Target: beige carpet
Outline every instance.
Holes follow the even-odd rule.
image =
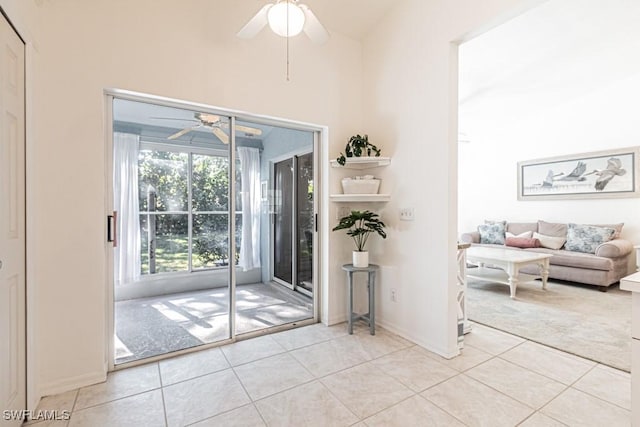
[[[505,285],[476,281],[469,278],[467,299],[468,315],[470,320],[505,331],[524,338],[629,372],[631,364],[631,293],[619,289],[618,285],[614,285],[605,293],[599,291],[594,287],[555,281],[550,281],[546,291],[542,290],[540,281],[519,284],[515,301],[509,298],[509,287]]]

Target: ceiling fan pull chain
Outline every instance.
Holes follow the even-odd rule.
[[[286,80],[289,81],[290,81],[290,64],[289,57],[290,59],[289,44],[289,39],[287,36],[286,41]]]
[[[286,81],[290,81],[290,65],[289,61],[290,57],[290,53],[289,48],[290,48],[289,41],[289,4],[289,0],[287,0],[286,15],[286,30],[287,34],[286,39]]]

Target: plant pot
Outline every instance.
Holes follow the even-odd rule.
[[[354,267],[360,268],[364,268],[368,267],[369,263],[369,255],[368,251],[353,251],[352,254],[352,262]]]

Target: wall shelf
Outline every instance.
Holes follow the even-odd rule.
[[[391,158],[387,157],[348,157],[344,166],[340,165],[335,159],[331,161],[331,166],[336,168],[357,169],[359,170],[384,166],[390,165]]]
[[[331,201],[336,202],[388,202],[390,199],[390,194],[331,194],[330,197]]]

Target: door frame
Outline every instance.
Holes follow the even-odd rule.
[[[149,103],[176,108],[203,112],[230,117],[230,152],[235,152],[235,121],[239,120],[272,126],[313,132],[313,149],[316,154],[314,166],[314,178],[315,194],[319,197],[314,197],[314,213],[319,220],[314,235],[313,260],[315,268],[313,274],[313,318],[304,321],[271,327],[269,331],[275,332],[315,323],[321,320],[321,291],[327,293],[326,286],[320,286],[320,281],[327,281],[328,273],[326,262],[321,262],[319,254],[328,244],[328,231],[324,225],[328,210],[328,193],[320,182],[327,174],[320,174],[320,169],[328,171],[328,158],[324,154],[323,146],[328,145],[328,127],[319,125],[270,116],[261,115],[177,99],[114,88],[107,88],[103,90],[105,118],[105,198],[104,229],[107,230],[107,216],[113,212],[113,99],[119,99]],[[215,347],[265,334],[265,329],[237,335],[235,328],[235,268],[229,268],[230,294],[230,339],[186,349],[179,351],[125,363],[115,366],[114,353],[115,313],[114,306],[113,245],[105,239],[106,274],[105,283],[106,305],[105,309],[106,325],[105,337],[106,341],[104,360],[108,372],[156,361],[209,348]],[[230,248],[235,248],[235,233],[230,233]],[[234,177],[235,171],[234,162],[230,162],[230,174]],[[231,179],[229,191],[235,191],[235,185]],[[235,199],[231,197],[231,210],[235,209]],[[327,299],[323,297],[322,312],[326,310],[324,303]],[[235,229],[235,217],[230,224]]]
[[[28,178],[33,176],[35,157],[35,149],[33,111],[33,100],[34,75],[32,65],[35,55],[34,41],[24,21],[16,14],[12,14],[13,9],[10,4],[5,8],[5,2],[0,1],[0,14],[7,22],[24,45],[24,94],[24,125],[23,132],[24,166],[24,221],[25,256],[24,275],[24,290],[25,294],[24,305],[25,337],[24,359],[25,367],[24,377],[25,387],[25,396],[24,409],[35,408],[41,397],[39,393],[36,375],[37,369],[36,350],[37,346],[35,312],[36,300],[35,283],[35,264],[34,260],[35,238],[33,233],[35,218],[28,215],[35,203],[33,182]]]

